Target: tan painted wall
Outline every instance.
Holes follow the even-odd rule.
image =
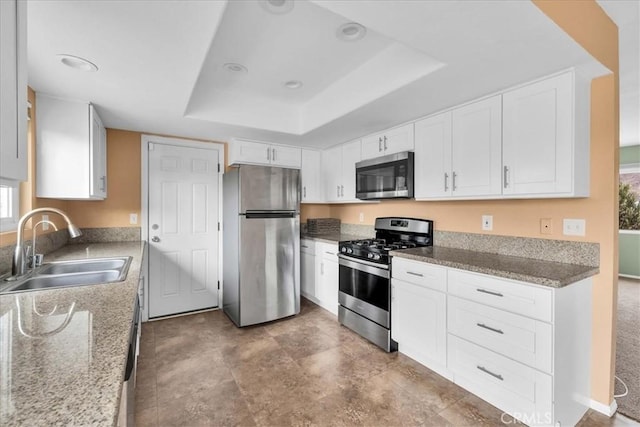
[[[437,230],[481,233],[481,215],[487,214],[493,215],[494,229],[491,234],[587,241],[600,243],[600,274],[594,278],[593,302],[592,353],[592,398],[608,406],[613,398],[615,351],[615,329],[617,286],[617,193],[618,171],[618,60],[617,29],[595,1],[535,1],[536,5],[593,55],[615,73],[593,81],[591,95],[591,196],[585,199],[439,202],[387,201],[377,204],[331,205],[330,216],[341,219],[343,223],[359,223],[359,212],[364,213],[364,224],[373,224],[375,217],[394,215],[434,219]],[[562,218],[585,218],[587,225],[585,238],[569,238],[562,235]],[[315,205],[303,205],[301,215],[303,219],[327,215],[326,211]],[[540,218],[552,218],[554,232],[550,235],[540,235]]]

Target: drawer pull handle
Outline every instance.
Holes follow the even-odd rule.
[[[301,245],[302,248],[307,248],[309,247],[305,245]]]
[[[484,367],[479,365],[477,365],[477,369],[498,379],[502,381],[504,380],[502,376],[498,374],[496,374],[490,371]]]
[[[337,255],[335,253],[327,251],[324,252],[327,254],[332,255]]]
[[[407,274],[420,277],[423,277],[423,274],[419,273],[416,273],[411,271],[407,271]]]
[[[500,293],[496,292],[494,292],[479,288],[475,289],[479,292],[484,293],[495,296],[499,297],[503,297],[504,295]]]
[[[477,323],[477,326],[491,331],[496,333],[503,334],[505,333],[502,330],[493,328],[481,323]]]

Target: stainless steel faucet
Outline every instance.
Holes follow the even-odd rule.
[[[34,209],[22,216],[18,224],[17,233],[16,246],[12,262],[12,276],[20,276],[25,274],[26,264],[23,238],[26,222],[38,213],[57,213],[66,221],[69,234],[71,238],[75,238],[81,236],[82,234],[81,230],[71,222],[70,218],[63,211],[56,208],[45,207]]]

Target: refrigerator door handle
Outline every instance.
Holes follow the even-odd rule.
[[[293,211],[248,211],[243,215],[248,219],[273,218],[294,218],[297,216],[297,212]]]

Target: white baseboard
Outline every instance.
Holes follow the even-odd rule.
[[[610,417],[616,412],[618,407],[617,403],[615,399],[612,401],[610,405],[606,405],[592,399],[590,402],[590,408],[600,413]]]
[[[618,274],[619,277],[627,278],[632,279],[640,279],[640,276],[631,275],[623,274]]]

